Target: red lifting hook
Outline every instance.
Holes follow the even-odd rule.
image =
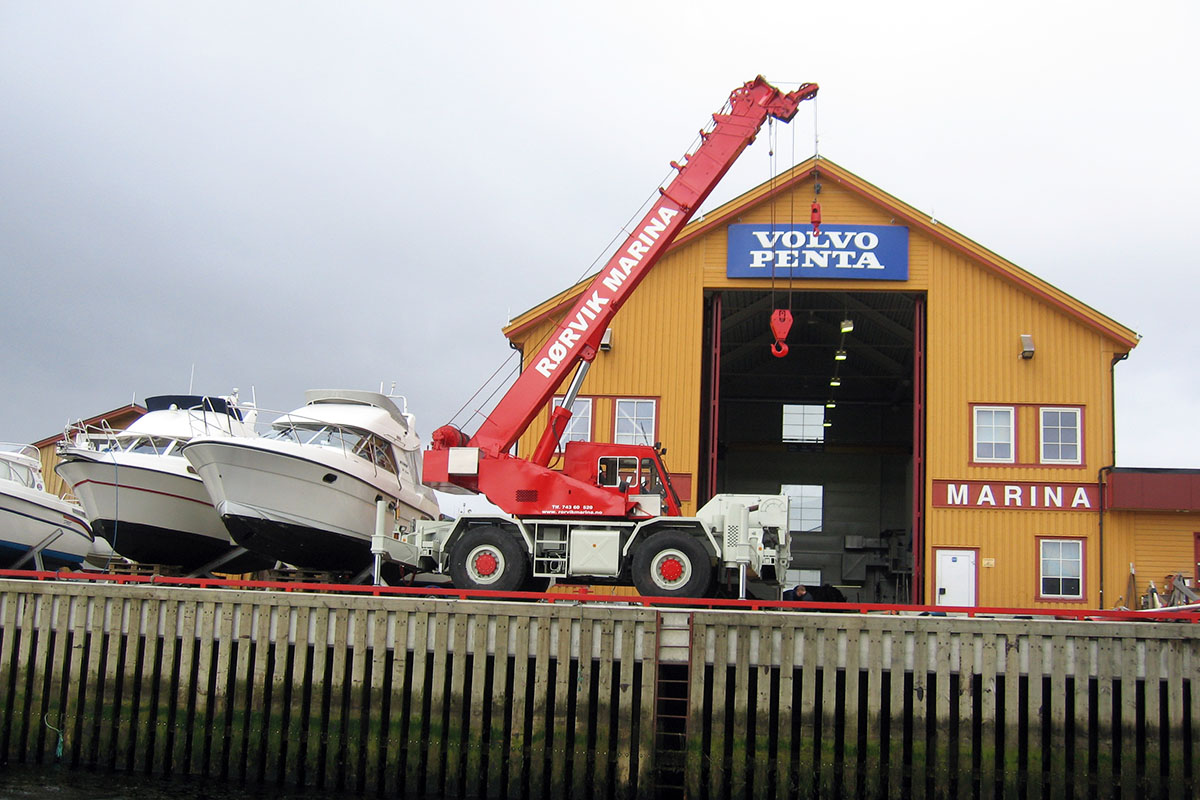
[[[813,235],[819,235],[819,228],[822,220],[820,204],[818,202],[814,201],[811,208],[811,223],[813,227]]]
[[[772,333],[776,340],[771,347],[772,354],[778,358],[786,357],[789,348],[784,341],[792,325],[793,320],[791,312],[786,309],[776,309],[771,316],[770,325]]]

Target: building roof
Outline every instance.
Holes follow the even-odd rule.
[[[691,222],[685,227],[667,252],[684,245],[731,223],[751,209],[779,195],[792,190],[800,183],[818,175],[825,184],[833,183],[883,209],[897,221],[964,255],[982,267],[1051,305],[1127,349],[1134,348],[1140,339],[1137,333],[1034,275],[878,188],[828,159],[812,158],[796,166],[780,177],[762,184]],[[595,278],[593,274],[514,318],[502,331],[510,339],[521,336],[526,330],[547,318],[565,310]]]
[[[1106,484],[1106,508],[1113,510],[1131,510],[1185,512],[1200,512],[1200,469],[1115,468],[1111,471]]]
[[[106,422],[111,423],[115,420],[123,420],[117,427],[123,429],[130,422],[146,413],[147,409],[139,405],[131,403],[81,421],[79,424],[86,427],[98,426]],[[61,432],[34,443],[35,447],[42,449],[63,439],[65,434]]]

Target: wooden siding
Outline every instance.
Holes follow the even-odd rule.
[[[1108,571],[1113,600],[1108,605],[1117,605],[1117,598],[1122,598],[1121,604],[1135,609],[1152,581],[1160,593],[1164,592],[1167,576],[1178,573],[1198,579],[1195,548],[1195,535],[1200,532],[1200,519],[1196,515],[1170,512],[1116,511],[1105,513],[1105,531],[1112,563]],[[1133,596],[1128,598],[1129,573],[1131,566],[1135,575]]]

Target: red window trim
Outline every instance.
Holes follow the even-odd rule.
[[[1037,567],[1035,574],[1035,598],[1037,602],[1087,604],[1088,587],[1087,537],[1081,536],[1060,536],[1048,535],[1035,535],[1035,556]],[[1073,597],[1045,596],[1041,594],[1042,578],[1041,545],[1042,541],[1076,541],[1080,543],[1081,561],[1081,567],[1080,586],[1081,596],[1077,598]]]

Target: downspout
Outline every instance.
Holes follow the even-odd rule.
[[[1102,467],[1098,470],[1098,483],[1100,491],[1100,498],[1098,520],[1099,571],[1100,576],[1099,585],[1099,608],[1105,609],[1105,540],[1104,513],[1108,501],[1107,492],[1106,476],[1115,468],[1116,456],[1115,393],[1115,366],[1120,362],[1128,358],[1130,353],[1126,352],[1122,354],[1114,355],[1110,363],[1110,439],[1112,446],[1109,465]]]

